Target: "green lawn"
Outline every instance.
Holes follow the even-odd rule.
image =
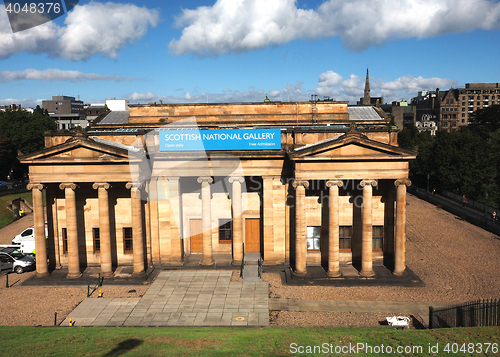
[[[8,201],[19,197],[25,199],[32,204],[32,197],[31,190],[27,192],[23,192],[4,196],[0,196],[0,228],[2,228],[14,221],[15,217],[14,213],[6,208],[8,205]]]
[[[0,327],[0,350],[2,356],[175,356],[303,356],[314,355],[363,356],[499,356],[500,327],[480,328],[464,328],[429,330],[411,330],[399,331],[389,328],[196,328],[139,328],[117,327],[102,328],[97,327]],[[307,346],[309,345],[312,353],[307,353]],[[366,348],[372,349],[372,353],[366,353]],[[397,347],[404,348],[398,353]],[[313,346],[318,346],[315,354]]]

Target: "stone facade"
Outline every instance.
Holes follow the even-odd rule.
[[[96,125],[86,134],[55,133],[46,137],[46,148],[21,159],[30,166],[30,187],[33,191],[36,229],[43,231],[43,220],[48,221],[50,239],[47,250],[37,241],[37,254],[48,254],[48,262],[37,258],[37,273],[42,276],[49,274],[52,268],[68,267],[68,278],[78,278],[85,266],[100,266],[103,276],[111,276],[116,266],[131,265],[136,275],[142,275],[149,266],[182,266],[186,258],[194,254],[201,255],[201,265],[213,265],[219,254],[231,255],[235,264],[241,263],[243,252],[259,252],[267,265],[289,263],[298,275],[306,275],[308,265],[322,265],[331,277],[338,276],[340,262],[353,262],[363,276],[372,276],[374,264],[384,264],[399,275],[405,272],[405,202],[410,160],[416,154],[397,147],[397,133],[388,126],[388,121],[377,114],[372,119],[354,123],[348,119],[347,102],[277,103],[257,103],[130,106],[129,123],[118,126]],[[275,150],[164,151],[159,148],[159,130],[166,125],[175,129],[193,129],[193,121],[182,121],[193,116],[198,130],[214,130],[221,128],[280,128],[282,147]],[[47,198],[47,217],[43,217],[41,198],[44,190]]]

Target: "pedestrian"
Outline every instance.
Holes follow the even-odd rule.
[[[497,215],[495,210],[492,214],[492,217],[493,227],[496,227],[496,223],[495,225],[497,219]]]
[[[436,188],[434,188],[432,192],[433,195],[436,195]]]
[[[467,204],[467,200],[465,195],[463,195],[462,198],[462,207],[465,207],[465,204]]]

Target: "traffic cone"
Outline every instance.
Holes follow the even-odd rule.
[[[98,298],[102,298],[102,292],[103,291],[99,290]]]

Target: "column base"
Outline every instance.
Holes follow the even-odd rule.
[[[204,261],[200,262],[200,265],[205,266],[211,266],[215,265],[215,263],[212,259],[211,261]]]
[[[112,270],[111,272],[102,272],[101,270],[101,277],[104,278],[112,278],[114,274],[113,274]]]
[[[81,277],[82,275],[82,273],[80,272],[76,273],[68,273],[66,277],[68,279],[77,279]]]
[[[361,275],[363,277],[371,277],[375,276],[375,274],[373,270],[369,271],[362,271],[358,274]]]
[[[401,272],[394,271],[391,273],[395,276],[402,277],[407,275],[406,269]]]
[[[328,275],[326,276],[333,278],[341,277],[342,275],[340,271],[329,271],[325,273]]]
[[[231,265],[236,266],[241,266],[242,262],[242,260],[232,260]]]
[[[139,272],[135,272],[131,275],[135,278],[142,278],[146,276],[146,271],[142,270],[144,271]]]
[[[306,275],[307,273],[307,271],[306,270],[302,271],[300,271],[294,270],[293,273],[295,276],[302,277]]]
[[[37,272],[35,276],[37,278],[46,278],[50,276],[50,273],[48,272],[43,273],[39,273]]]

